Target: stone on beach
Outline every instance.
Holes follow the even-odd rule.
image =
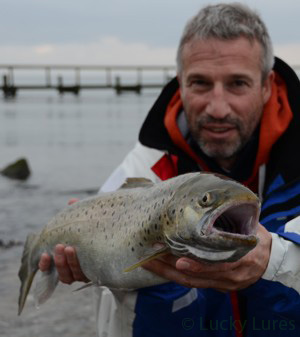
[[[27,160],[24,158],[20,158],[15,162],[7,166],[2,170],[0,172],[2,175],[12,179],[22,180],[26,180],[30,175],[31,174]]]

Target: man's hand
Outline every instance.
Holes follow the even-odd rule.
[[[58,244],[55,248],[54,253],[54,262],[59,276],[59,280],[64,283],[69,284],[73,283],[75,281],[90,282],[83,273],[80,266],[76,253],[75,248],[71,247],[66,247],[62,244]],[[39,267],[42,272],[49,270],[51,263],[51,258],[47,253],[43,253],[40,258]]]
[[[71,247],[66,247],[62,244],[58,244],[55,248],[54,253],[54,262],[59,276],[59,280],[64,283],[70,284],[76,281],[89,282],[89,281],[83,273],[80,266],[76,253],[75,248]],[[49,271],[51,264],[51,257],[46,253],[42,253],[39,263],[39,268],[42,272]],[[71,198],[68,203],[70,205],[80,200],[76,198]]]
[[[245,288],[256,282],[264,273],[267,267],[269,261],[272,241],[272,236],[260,223],[258,231],[259,243],[255,248],[245,256],[236,262],[230,263],[209,264],[197,262],[188,258],[179,258],[170,254],[159,259],[153,260],[143,265],[146,269],[155,273],[167,279],[188,287],[203,288],[213,288],[224,292],[237,290]]]

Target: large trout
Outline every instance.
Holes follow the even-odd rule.
[[[80,201],[70,206],[55,216],[39,234],[28,235],[25,245],[19,275],[21,282],[19,302],[19,315],[23,308],[34,277],[37,271],[40,257],[43,252],[47,252],[52,256],[54,247],[58,243],[75,246],[83,273],[96,285],[103,285],[113,289],[134,289],[163,283],[168,281],[142,268],[137,268],[145,262],[165,253],[170,253],[212,263],[238,260],[256,246],[258,240],[255,234],[257,230],[260,204],[257,196],[247,188],[236,182],[215,174],[199,173],[190,173],[156,184],[144,178],[129,178],[119,190]],[[52,269],[41,278],[38,294],[38,303],[44,302],[53,293],[58,279],[54,264],[52,264]]]

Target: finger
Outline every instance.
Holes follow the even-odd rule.
[[[76,202],[80,200],[77,198],[72,198],[68,201],[68,205],[71,205]]]
[[[64,283],[69,284],[70,284],[75,281],[72,274],[71,270],[68,265],[67,259],[64,252],[65,247],[61,244],[57,244],[55,248],[54,255],[54,260],[59,277],[59,280]]]
[[[39,269],[43,272],[45,272],[49,270],[51,266],[51,258],[49,254],[45,253],[43,253],[40,258],[39,265]]]
[[[231,263],[217,263],[211,264],[203,262],[196,261],[188,258],[181,258],[177,260],[176,264],[176,268],[181,271],[187,271],[195,273],[216,272],[222,272],[229,271],[235,269],[241,264],[241,260]]]
[[[81,269],[79,261],[77,257],[77,256],[75,248],[71,247],[66,247],[64,250],[65,255],[72,274],[73,275],[73,279],[77,281],[89,282],[88,278],[85,276]]]
[[[164,255],[158,258],[160,260],[167,264],[169,264],[171,266],[175,267],[176,265],[176,263],[179,258],[171,254],[168,254]]]
[[[152,272],[171,281],[175,281],[180,278],[181,272],[177,271],[174,267],[167,263],[166,263],[161,259],[156,259],[143,264],[143,268],[147,269],[147,270]]]
[[[257,278],[254,272],[243,266],[236,269],[231,271],[221,272],[201,273],[200,278],[210,280],[214,280],[217,282],[222,283],[227,285],[227,288],[222,287],[221,290],[225,291],[234,290],[238,290],[243,289],[247,287],[256,282]],[[199,277],[199,273],[197,276]],[[191,275],[194,276],[196,275]]]
[[[232,284],[229,282],[221,280],[205,279],[184,274],[168,264],[160,260],[156,259],[149,262],[143,265],[144,268],[170,281],[172,281],[182,285],[186,287],[205,288],[215,288],[227,290],[231,290]]]
[[[208,265],[210,264],[196,262],[190,259],[191,263],[188,268],[184,259],[183,263],[185,267],[184,269],[180,263],[176,263],[176,268],[180,271],[189,276],[206,280],[214,280],[218,282],[223,282],[232,287],[230,288],[242,288],[244,283],[248,281],[250,278],[249,272],[247,266],[240,264],[237,267],[236,263],[227,263]],[[190,265],[195,262],[195,267]],[[182,269],[177,268],[178,264]]]

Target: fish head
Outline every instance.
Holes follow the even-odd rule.
[[[165,227],[165,239],[173,254],[180,256],[186,256],[198,260],[209,262],[232,262],[237,260],[246,254],[257,245],[258,239],[256,235],[260,210],[260,202],[257,196],[246,187],[235,181],[217,174],[211,174],[199,173],[199,174],[184,182],[175,192],[167,207],[167,217],[169,225]]]

